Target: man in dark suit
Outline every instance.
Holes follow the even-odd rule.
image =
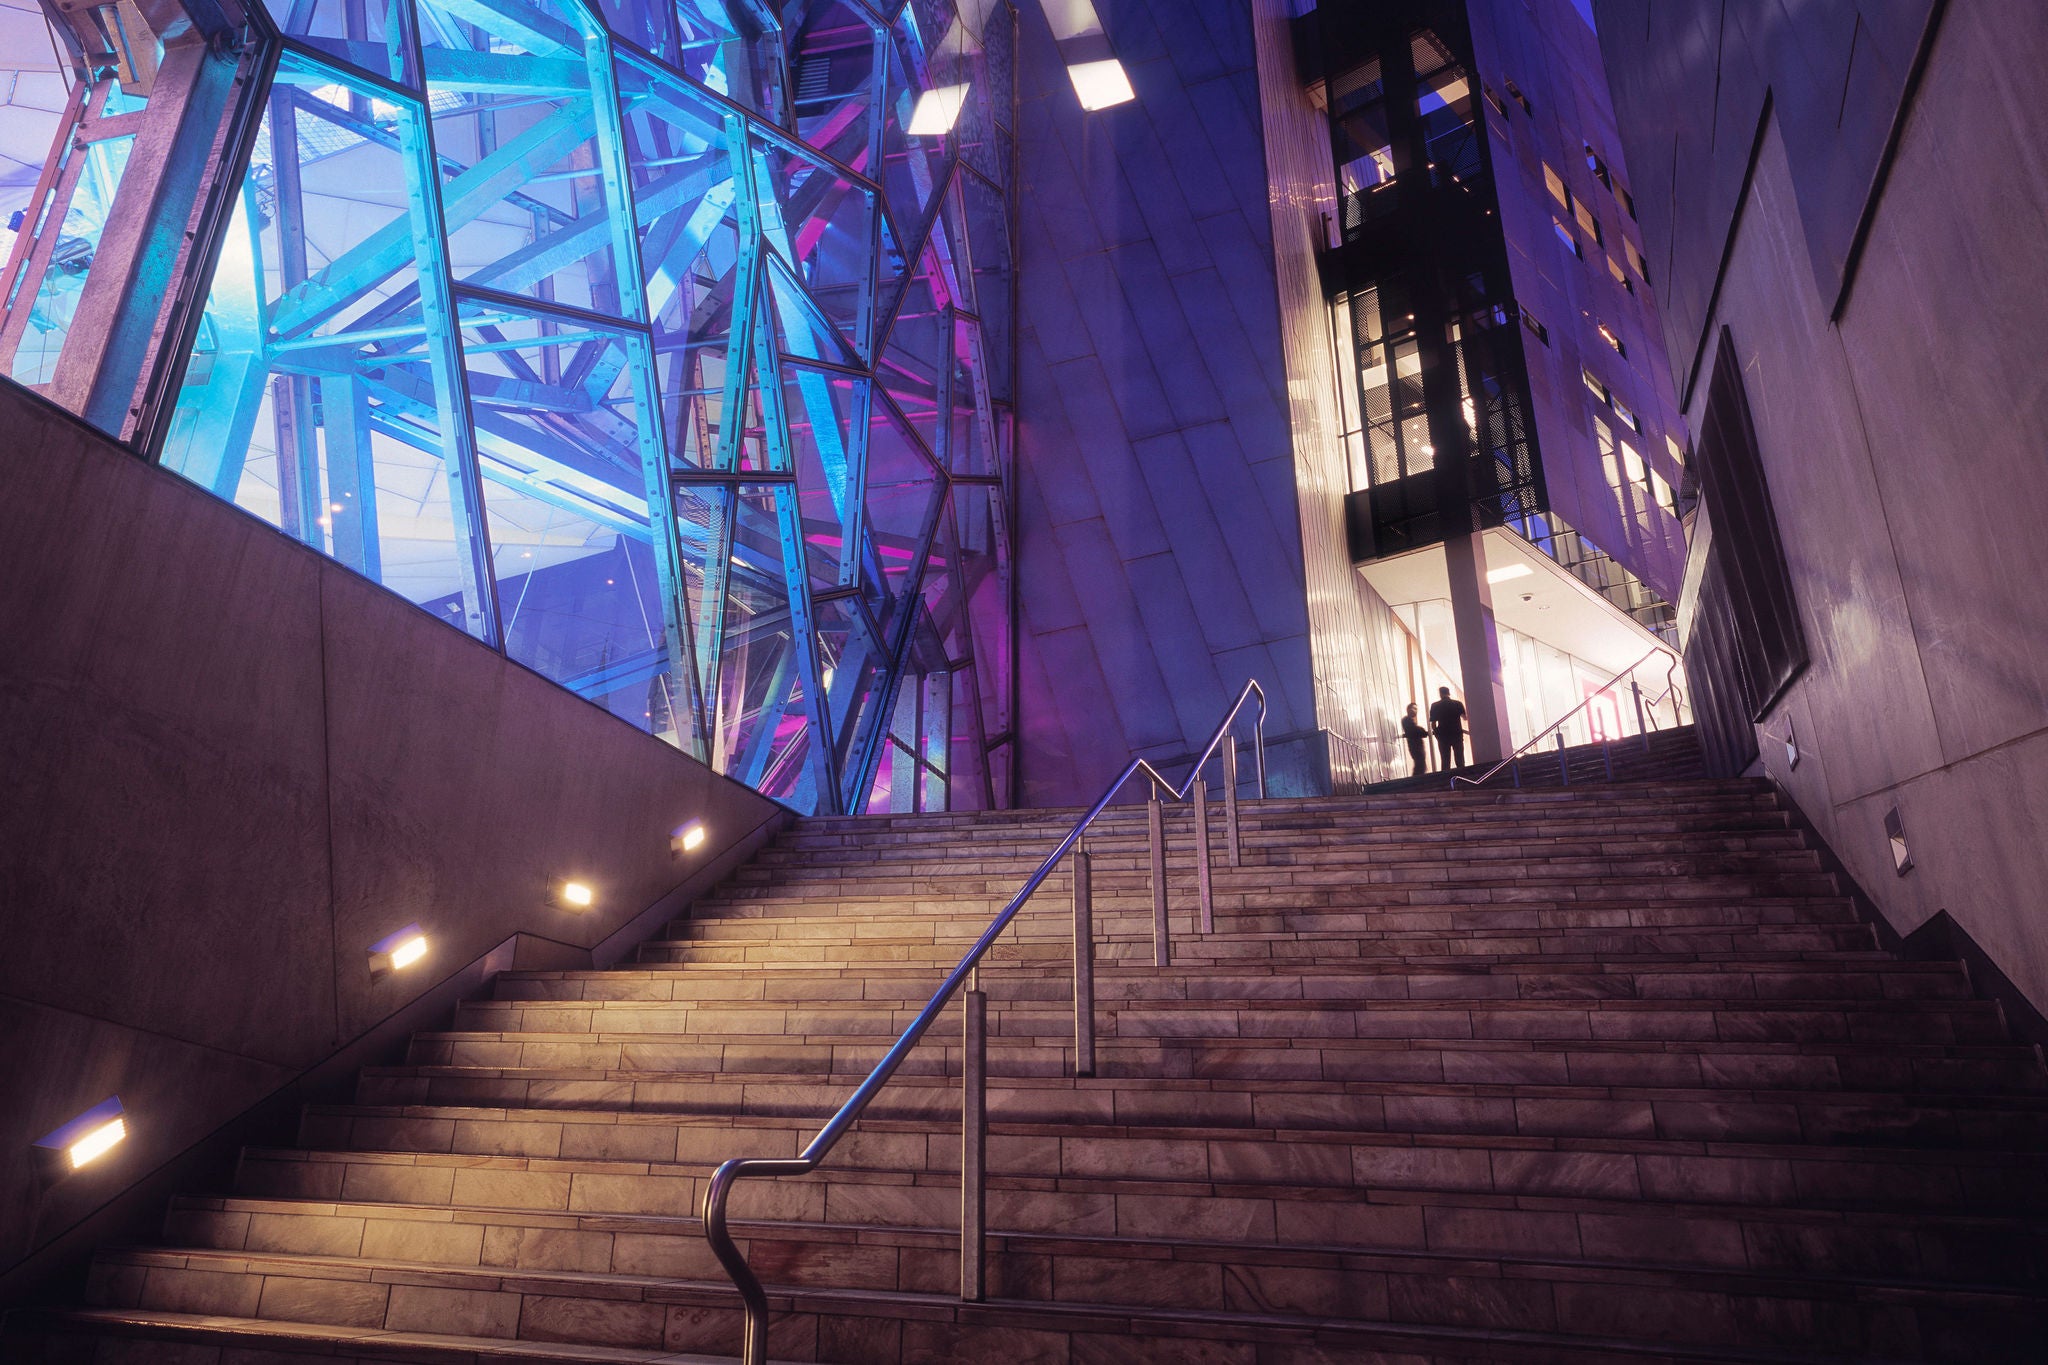
[[[1449,687],[1439,687],[1439,700],[1432,704],[1429,713],[1431,729],[1436,737],[1442,768],[1465,767],[1464,734],[1465,709],[1461,702],[1451,699]]]

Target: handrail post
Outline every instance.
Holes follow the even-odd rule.
[[[1570,784],[1569,766],[1565,736],[1561,730],[1557,735],[1557,748],[1559,759],[1562,785],[1567,788]]]
[[[985,1299],[985,1178],[987,1126],[986,1111],[986,995],[977,987],[964,992],[961,1195],[961,1263],[960,1298],[969,1303]]]
[[[1210,832],[1209,828],[1206,779],[1196,776],[1193,789],[1193,813],[1196,830],[1197,871],[1199,899],[1199,932],[1204,935],[1214,934],[1214,921]]]
[[[1086,852],[1078,849],[1073,856],[1073,908],[1075,1071],[1077,1077],[1093,1076],[1095,1071],[1094,968],[1092,913],[1092,857]]]
[[[1223,757],[1224,787],[1229,864],[1234,868],[1242,866],[1237,787],[1238,777],[1237,744],[1234,735],[1227,736],[1222,750]]]
[[[1649,747],[1649,730],[1646,723],[1642,692],[1639,681],[1632,678],[1631,685],[1637,722],[1643,748],[1646,752]]]
[[[1169,965],[1170,958],[1163,829],[1163,811],[1157,783],[1153,782],[1147,808],[1150,851],[1155,966],[1164,968]]]
[[[1603,758],[1605,763],[1606,779],[1610,784],[1613,780],[1612,751],[1612,740],[1603,741]]]

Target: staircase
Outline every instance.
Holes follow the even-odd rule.
[[[1697,781],[1257,802],[1244,808],[1245,866],[1216,868],[1216,934],[1194,934],[1190,815],[1168,815],[1176,961],[1153,968],[1143,811],[1113,811],[1091,836],[1098,935],[1099,1078],[1072,1079],[1066,874],[1047,884],[982,970],[990,996],[989,1302],[958,1301],[958,1024],[941,1024],[818,1176],[742,1184],[734,1224],[771,1291],[775,1357],[819,1361],[1192,1362],[2038,1359],[2047,1319],[2048,1073],[1955,966],[1886,955],[1762,783]],[[83,1307],[16,1315],[0,1357],[33,1362],[678,1362],[736,1349],[737,1305],[694,1218],[709,1169],[729,1155],[790,1155],[854,1086],[1074,814],[1027,813],[804,820],[621,970],[509,972],[398,1065],[366,1069],[354,1104],[307,1110],[294,1148],[247,1150],[232,1192],[176,1200],[158,1246],[102,1250]]]
[[[1672,782],[1705,777],[1703,758],[1694,726],[1687,725],[1614,741],[1531,751],[1479,784],[1486,789],[1574,786],[1597,782]],[[1362,787],[1362,795],[1447,790],[1452,773],[1431,771],[1420,776],[1393,779]],[[1495,765],[1489,763],[1456,770],[1458,775],[1476,780]]]

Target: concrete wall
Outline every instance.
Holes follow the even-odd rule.
[[[1021,800],[1025,805],[1090,800],[1133,753],[1174,760],[1199,748],[1246,677],[1260,678],[1272,703],[1268,736],[1310,733],[1316,725],[1302,550],[1269,217],[1250,6],[1225,0],[1097,0],[1106,31],[1138,94],[1133,103],[1089,114],[1080,110],[1038,6],[1023,5],[1019,57],[1019,533]],[[1302,778],[1280,753],[1277,791]]]
[[[781,822],[780,808],[505,659],[192,485],[133,459],[55,409],[0,384],[0,877],[0,1272],[52,1239],[140,1177],[517,932],[551,961],[580,962],[734,847]],[[127,1106],[132,1138],[102,1163],[52,1186],[36,1177],[30,1144],[45,1132],[116,1092]],[[430,932],[433,952],[417,969],[371,981],[366,946],[416,919]],[[545,883],[562,874],[582,876],[599,896],[587,914],[550,908]],[[685,860],[671,860],[669,830],[696,817],[713,837]]]
[[[1812,662],[1761,725],[1763,765],[1789,789],[1897,929],[1907,934],[1945,910],[2039,1008],[2048,998],[2048,621],[2041,528],[2048,523],[2048,469],[2041,457],[2048,393],[2039,340],[2048,288],[2040,225],[2048,219],[2048,110],[2037,97],[2038,73],[2048,65],[2048,10],[1984,0],[1952,0],[1934,34],[1920,87],[1909,103],[1837,321],[1830,263],[1814,266],[1796,142],[1774,115],[1766,121],[1746,193],[1736,208],[1725,266],[1698,297],[1714,299],[1706,323],[1731,328]],[[1897,877],[1887,848],[1883,817],[1898,807],[1916,867]],[[1779,742],[1790,724],[1803,757],[1792,769]],[[1891,112],[1881,106],[1862,114],[1891,127]],[[1699,384],[1690,409],[1697,420],[1707,385]]]

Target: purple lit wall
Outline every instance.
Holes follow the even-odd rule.
[[[1019,58],[1019,374],[1018,527],[1021,803],[1031,805],[1091,799],[1133,752],[1167,760],[1191,758],[1247,676],[1259,678],[1274,706],[1267,723],[1276,793],[1316,782],[1306,758],[1315,725],[1307,603],[1276,289],[1252,27],[1248,7],[1219,0],[1097,0],[1106,31],[1136,90],[1135,102],[1084,115],[1036,6],[1024,6]]]

